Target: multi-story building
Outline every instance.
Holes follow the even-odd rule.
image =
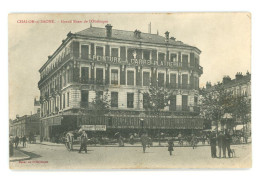
[[[10,135],[21,137],[21,136],[25,136],[29,137],[31,135],[39,135],[40,133],[40,115],[38,114],[35,114],[31,115],[25,115],[21,117],[17,117],[16,119],[12,120],[12,124],[10,130]]]
[[[17,136],[22,136],[39,135],[40,133],[40,104],[38,99],[37,101],[35,97],[34,102],[34,113],[31,113],[31,115],[26,115],[19,117],[19,115],[16,116],[16,119],[12,120],[10,118],[9,123],[9,131],[10,135]]]
[[[197,48],[186,44],[180,41],[176,41],[174,37],[169,38],[169,32],[165,32],[165,37],[149,33],[143,33],[138,30],[132,31],[114,30],[111,25],[107,24],[104,28],[91,27],[76,33],[68,32],[67,37],[53,54],[49,56],[47,61],[40,69],[40,80],[38,84],[41,95],[41,133],[43,137],[47,139],[61,132],[74,129],[81,125],[106,125],[106,130],[113,132],[120,130],[130,132],[141,128],[140,122],[143,122],[142,126],[146,129],[155,130],[201,129],[204,121],[198,116],[199,112],[197,105],[198,99],[199,79],[204,70],[199,64],[201,51]],[[143,93],[148,90],[149,86],[164,87],[173,90],[173,96],[169,106],[165,107],[159,119],[146,113],[143,104],[145,100]],[[97,94],[103,95],[103,92],[108,92],[111,103],[110,112],[103,117],[98,117],[94,118],[85,114],[82,120],[82,108],[86,108]]]

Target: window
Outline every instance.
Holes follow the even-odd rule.
[[[186,95],[182,95],[182,111],[188,111],[188,96]]]
[[[86,90],[81,90],[81,107],[88,107],[88,91]]]
[[[111,72],[111,84],[119,85],[118,84],[118,70],[116,69],[112,69]]]
[[[88,83],[89,79],[89,68],[87,67],[81,67],[81,82],[84,83]]]
[[[111,48],[111,57],[118,57],[119,55],[118,48]]]
[[[84,59],[88,59],[89,50],[89,46],[87,45],[81,45],[81,58]]]
[[[164,73],[158,73],[158,86],[160,87],[164,87]]]
[[[176,78],[176,74],[171,73],[170,76],[170,84],[171,88],[177,88]]]
[[[158,61],[160,65],[162,61],[163,62],[164,62],[165,56],[165,54],[163,53],[158,53],[158,58],[159,60]]]
[[[143,59],[148,60],[150,59],[150,51],[146,50],[143,50]]]
[[[65,108],[65,94],[63,94],[63,108]]]
[[[134,93],[127,93],[127,108],[134,108]]]
[[[170,103],[169,110],[172,111],[176,111],[176,95],[174,95],[170,97]]]
[[[118,107],[118,92],[111,92],[111,107]]]
[[[67,94],[67,107],[69,107],[69,91]]]
[[[149,94],[148,93],[144,93],[143,96],[143,108],[146,109],[149,107]]]
[[[129,71],[128,69],[127,74],[127,85],[134,85],[134,71]]]
[[[182,77],[182,88],[184,89],[188,89],[188,75],[187,74],[183,74]]]
[[[183,54],[182,57],[182,66],[184,67],[188,67],[188,55]]]
[[[101,47],[97,46],[96,49],[96,56],[103,56],[103,47]]]
[[[150,72],[143,72],[143,86],[149,86],[150,84]]]
[[[96,71],[96,84],[103,84],[103,69],[101,68],[97,68]]]
[[[174,53],[170,55],[170,62],[176,62],[177,60],[177,54]]]

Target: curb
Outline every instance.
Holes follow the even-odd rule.
[[[16,150],[20,152],[24,155],[26,156],[20,157],[9,157],[9,161],[12,162],[16,161],[27,160],[31,158],[31,157],[26,154],[22,151],[18,149]]]

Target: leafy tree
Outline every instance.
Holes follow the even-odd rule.
[[[241,118],[243,125],[246,124],[246,126],[248,122],[251,122],[251,115],[250,117],[251,111],[251,102],[244,96],[235,96],[234,98],[233,96],[232,109],[232,116],[236,118]]]
[[[146,100],[147,100],[145,104],[145,108],[147,111],[151,111],[157,115],[158,117],[160,113],[167,105],[168,107],[168,103],[170,95],[170,91],[162,87],[157,87],[151,86],[148,91],[144,92],[143,95],[146,95]]]
[[[100,94],[97,92],[95,97],[90,104],[90,109],[89,107],[91,114],[92,114],[96,116],[103,116],[109,112],[110,105],[110,101],[108,97],[108,93],[107,91],[104,93]]]
[[[228,92],[224,87],[222,84],[218,84],[210,89],[211,90],[202,90],[202,95],[200,105],[201,113],[204,117],[214,121],[216,124],[217,132],[218,130],[218,124],[221,120],[223,117],[225,113],[230,113],[232,110],[232,97],[231,92]]]

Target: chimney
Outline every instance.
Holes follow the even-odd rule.
[[[140,31],[136,29],[134,32],[134,34],[135,38],[136,38],[140,39],[141,37],[141,31]]]
[[[177,39],[175,37],[171,37],[170,39],[175,41]]]
[[[167,42],[169,41],[169,33],[171,32],[166,31],[165,33],[165,37]]]
[[[223,79],[222,83],[225,84],[229,83],[231,80],[232,79],[228,76],[224,76]]]
[[[148,33],[151,34],[151,21],[148,26]]]
[[[235,74],[236,80],[239,80],[243,78],[242,72],[237,72],[236,76]]]
[[[211,88],[212,84],[211,86],[211,82],[207,82],[206,85],[206,89],[207,89]]]
[[[112,36],[112,25],[110,24],[108,24],[104,27],[106,27],[106,37],[111,38]]]

